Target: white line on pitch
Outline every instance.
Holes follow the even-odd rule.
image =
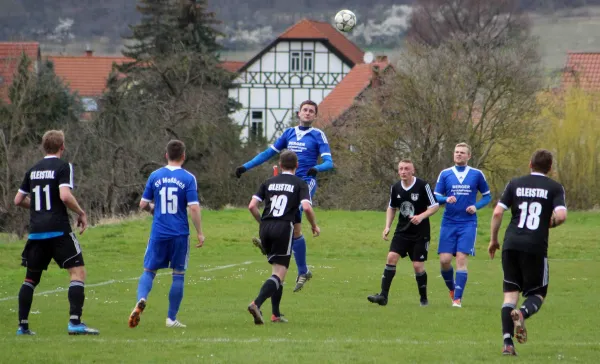
[[[115,279],[107,281],[85,285],[86,288],[110,285],[115,283],[119,283],[127,281],[138,280],[139,276],[137,277],[128,278],[120,279]],[[232,264],[214,267],[212,268],[204,269],[203,272],[208,272],[225,269],[237,266],[252,264],[252,260],[240,263],[236,264]],[[61,288],[63,287],[57,289],[35,293],[35,296],[51,294],[56,293],[63,292],[68,290],[68,288]],[[17,299],[19,296],[12,296],[0,298],[0,302],[10,300]],[[157,276],[162,275],[167,275],[172,273],[170,272],[164,272],[162,273],[157,273]]]

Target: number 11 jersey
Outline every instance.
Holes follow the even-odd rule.
[[[189,226],[187,212],[187,205],[199,204],[197,188],[197,182],[195,176],[183,168],[174,166],[166,166],[155,171],[149,176],[142,198],[143,201],[150,202],[154,201],[155,206],[154,211],[150,239],[164,239],[178,236],[189,235]]]
[[[308,186],[304,180],[291,174],[284,172],[284,173],[266,180],[260,187],[258,192],[252,197],[260,201],[264,201],[265,205],[261,220],[278,220],[294,222],[296,214],[304,200],[311,202]]]
[[[547,255],[549,231],[552,215],[555,210],[566,209],[564,188],[561,184],[539,173],[530,173],[532,174],[511,180],[507,185],[498,205],[505,209],[510,209],[512,216],[506,231],[502,250],[514,250]]]

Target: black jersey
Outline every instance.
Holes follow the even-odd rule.
[[[265,205],[262,216],[262,220],[274,219],[293,222],[303,200],[311,201],[308,186],[302,179],[291,174],[284,173],[266,180],[261,186],[254,197],[261,201],[264,201]]]
[[[429,218],[424,219],[419,225],[415,225],[410,222],[413,216],[423,213],[429,208],[438,204],[432,192],[431,188],[427,182],[419,178],[415,178],[412,185],[406,188],[402,185],[402,181],[398,182],[391,187],[389,206],[391,208],[398,209],[400,212],[396,229],[396,232],[413,237],[430,237],[430,227]]]
[[[37,163],[30,169],[26,173],[23,181],[19,190],[22,193],[30,195],[30,224],[29,229],[30,233],[59,232],[71,232],[71,228],[67,208],[60,198],[60,187],[66,186],[73,189],[73,168],[71,164],[55,157],[47,157]]]
[[[508,184],[498,204],[505,209],[510,209],[512,216],[504,237],[503,250],[517,250],[526,252],[547,254],[549,230],[553,211],[561,209],[566,209],[564,188],[561,184],[539,173],[534,173],[511,180]]]

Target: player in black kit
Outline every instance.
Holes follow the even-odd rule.
[[[81,235],[88,225],[86,215],[71,192],[74,184],[72,165],[60,159],[65,149],[63,131],[51,130],[44,134],[42,141],[45,157],[28,170],[14,200],[15,205],[30,209],[29,237],[22,254],[22,265],[26,267],[26,276],[19,293],[19,327],[16,335],[35,335],[29,328],[28,318],[33,299],[34,289],[40,282],[43,270],[47,270],[49,264],[52,259],[62,268],[68,270],[70,277],[70,283],[68,291],[68,298],[70,305],[70,319],[67,330],[70,335],[97,335],[99,331],[88,327],[81,321],[84,299],[84,285],[86,273],[80,246],[75,234],[72,232],[67,208],[78,214],[77,223]]]
[[[530,163],[531,174],[513,179],[508,183],[500,200],[494,211],[491,224],[491,239],[488,250],[490,258],[494,258],[496,250],[500,249],[498,235],[504,211],[511,209],[511,220],[506,230],[502,250],[502,256],[504,302],[501,311],[502,327],[504,340],[503,355],[517,355],[512,338],[514,334],[520,344],[528,340],[524,321],[540,310],[548,289],[548,262],[547,258],[549,230],[565,222],[567,215],[564,187],[560,184],[546,176],[551,170],[553,159],[551,152],[547,150],[538,150],[532,156]],[[526,299],[520,309],[516,309],[520,291]]]
[[[257,193],[253,196],[248,208],[253,216],[260,225],[259,233],[261,241],[269,263],[272,265],[272,276],[265,281],[257,297],[248,307],[248,311],[254,318],[254,323],[258,325],[264,323],[260,307],[267,299],[271,297],[272,307],[271,322],[288,322],[279,311],[279,305],[282,297],[284,280],[289,266],[292,250],[293,226],[297,212],[301,205],[311,225],[313,236],[317,237],[320,232],[311,203],[308,185],[301,178],[294,176],[298,163],[297,155],[291,151],[286,151],[280,154],[279,162],[282,173],[265,181],[260,187]],[[264,202],[265,206],[261,217],[258,206],[260,202]]]
[[[391,187],[389,206],[386,215],[386,224],[382,236],[384,240],[388,240],[388,235],[397,210],[401,210],[397,225],[390,247],[385,268],[382,276],[381,293],[368,296],[368,301],[382,305],[386,305],[388,301],[388,293],[396,271],[396,265],[400,257],[404,258],[408,255],[412,261],[420,297],[421,306],[428,306],[427,291],[427,275],[423,264],[427,259],[430,236],[430,228],[429,217],[439,209],[439,205],[432,192],[431,188],[427,182],[414,176],[415,169],[411,160],[405,159],[398,163],[398,173],[401,180]]]

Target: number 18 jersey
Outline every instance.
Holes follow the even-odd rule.
[[[252,197],[260,201],[264,201],[265,205],[261,220],[278,220],[294,222],[296,214],[301,206],[302,201],[311,201],[308,186],[305,181],[298,177],[284,172],[284,173],[266,180],[260,187],[258,192]]]
[[[197,189],[197,184],[195,176],[186,170],[180,167],[170,166],[166,166],[155,171],[149,176],[142,198],[143,201],[150,202],[154,201],[155,206],[154,211],[150,239],[163,239],[185,235],[189,235],[189,228],[187,210],[187,205],[199,204]]]
[[[531,253],[547,254],[549,231],[552,214],[555,210],[566,209],[564,188],[561,184],[539,173],[532,174],[511,180],[507,185],[498,205],[505,209],[510,209],[512,216],[506,231],[502,250],[516,250]]]

